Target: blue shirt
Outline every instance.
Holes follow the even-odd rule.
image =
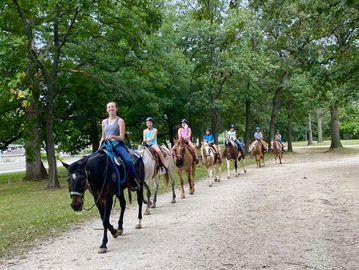
[[[204,134],[203,139],[205,142],[210,142],[208,143],[214,142],[214,136],[211,134],[207,134],[209,135],[205,135]]]

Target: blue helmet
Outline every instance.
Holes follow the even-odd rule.
[[[260,127],[256,127],[256,131],[258,131],[262,129]]]
[[[278,133],[281,131],[279,130],[275,131]]]

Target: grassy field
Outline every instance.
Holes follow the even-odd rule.
[[[44,239],[58,236],[72,225],[88,219],[92,217],[98,217],[98,212],[96,208],[90,211],[74,212],[70,206],[70,198],[67,185],[66,177],[66,172],[64,168],[59,168],[59,175],[61,188],[54,190],[47,190],[47,181],[39,182],[27,182],[21,180],[25,172],[6,174],[0,175],[0,246],[0,258],[11,257],[16,254],[21,254],[34,244]],[[196,181],[203,179],[207,173],[200,161],[196,171]],[[85,204],[86,209],[93,205],[93,199],[90,193],[86,191]],[[164,186],[162,183],[160,187],[160,193],[164,192]],[[254,164],[253,160],[249,159],[247,164]],[[177,188],[178,186],[178,176],[175,172]],[[178,187],[177,190],[177,195],[179,194]],[[120,207],[117,202],[116,207]]]
[[[297,147],[306,146],[310,147],[313,146],[318,146],[329,147],[331,143],[331,141],[327,140],[329,141],[324,141],[320,143],[317,143],[315,140],[312,145],[308,146],[307,141],[305,141],[293,142],[293,147]],[[359,145],[359,140],[341,140],[341,142],[345,148],[346,145]]]

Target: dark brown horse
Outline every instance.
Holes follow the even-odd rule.
[[[103,253],[107,252],[107,230],[109,230],[114,239],[123,234],[123,220],[126,204],[124,194],[124,190],[129,187],[130,176],[127,172],[123,164],[120,166],[118,171],[120,179],[120,184],[116,176],[117,174],[109,157],[105,152],[100,151],[87,157],[85,157],[69,165],[63,162],[64,167],[68,170],[68,181],[70,194],[72,202],[71,207],[76,211],[82,211],[84,202],[84,194],[87,188],[88,188],[94,198],[95,204],[99,210],[104,229],[102,243],[98,253]],[[138,214],[138,223],[135,229],[141,229],[144,177],[144,167],[142,159],[140,157],[135,163],[135,169],[140,183],[140,188],[137,192],[137,199],[139,207]],[[118,227],[116,230],[110,223],[110,215],[113,204],[113,197],[115,196],[119,199],[121,208],[118,223]],[[128,191],[130,201],[131,197],[130,191]]]
[[[279,159],[280,163],[281,164],[282,164],[283,150],[282,146],[278,141],[274,140],[275,141],[272,141],[273,154],[275,158],[275,163],[277,163],[277,158]]]
[[[257,167],[259,168],[260,167],[265,166],[265,164],[263,146],[259,141],[254,141],[256,142],[253,142],[250,148],[251,155],[252,154],[255,158]],[[262,166],[261,161],[263,161],[263,165]]]
[[[238,160],[239,162],[242,158],[243,160],[244,173],[246,173],[247,172],[245,166],[245,154],[242,155],[238,148],[238,147],[234,141],[230,140],[225,142],[225,148],[223,153],[223,157],[226,158],[227,168],[227,179],[231,178],[230,177],[230,160],[234,160],[235,176],[237,176],[241,173],[238,172]]]
[[[187,174],[189,186],[189,194],[193,194],[195,190],[194,186],[195,172],[196,168],[196,164],[189,146],[181,139],[177,141],[176,142],[172,149],[172,153],[173,159],[177,169],[177,172],[179,176],[181,188],[181,198],[184,199],[185,195],[183,179],[183,178],[182,174],[184,170]]]

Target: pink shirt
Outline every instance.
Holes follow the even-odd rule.
[[[187,141],[191,140],[190,139],[189,132],[190,134],[190,128],[184,128],[183,127],[179,128],[179,130],[180,138],[178,139],[182,138]]]

